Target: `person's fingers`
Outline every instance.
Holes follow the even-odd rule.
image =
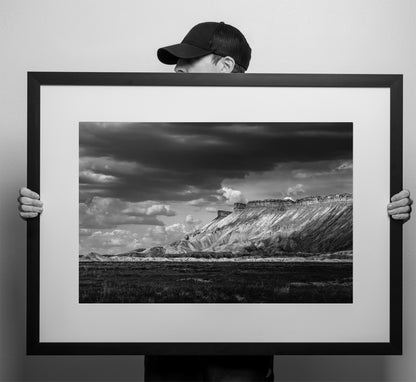
[[[391,218],[395,220],[401,220],[406,221],[410,219],[410,214],[406,213],[402,214],[392,215]]]
[[[391,197],[391,201],[394,202],[404,198],[408,198],[410,197],[410,193],[409,191],[405,189],[396,194]]]
[[[43,206],[43,202],[37,199],[33,199],[28,197],[22,197],[22,196],[18,198],[18,202],[21,204],[27,205],[31,205],[41,207]]]
[[[392,210],[388,210],[388,214],[392,216],[393,215],[406,213],[410,213],[411,212],[411,208],[408,204],[407,206],[396,208]]]
[[[26,205],[20,205],[19,208],[20,211],[23,212],[32,212],[41,213],[43,210],[43,208],[34,206]]]
[[[389,203],[387,207],[389,211],[390,210],[391,210],[399,207],[406,206],[411,204],[409,198],[405,197],[405,198],[400,199],[396,201]]]
[[[38,213],[34,212],[20,212],[20,217],[24,219],[33,218],[37,217],[38,215]]]
[[[26,187],[23,187],[19,189],[19,195],[24,197],[28,197],[34,199],[40,199],[40,195],[35,192],[31,190]]]

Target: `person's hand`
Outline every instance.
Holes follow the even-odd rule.
[[[410,192],[407,190],[403,190],[396,194],[391,197],[391,203],[388,204],[387,209],[388,214],[392,219],[399,220],[405,222],[409,220],[411,216],[411,205],[413,204],[413,200],[410,197]]]
[[[43,203],[40,199],[38,194],[25,187],[19,188],[19,195],[17,199],[18,205],[19,214],[22,219],[33,218],[38,216],[43,210]]]

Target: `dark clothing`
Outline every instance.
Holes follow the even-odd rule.
[[[259,381],[266,382],[274,380],[273,371],[273,356],[145,356],[145,382],[152,382],[158,381],[171,382],[193,381],[208,382],[230,381],[240,382],[255,382]]]

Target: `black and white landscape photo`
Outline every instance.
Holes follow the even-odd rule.
[[[79,131],[79,303],[353,303],[353,236],[353,176],[353,123],[328,123],[178,122],[80,122]]]

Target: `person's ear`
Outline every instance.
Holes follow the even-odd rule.
[[[235,61],[232,57],[228,56],[226,56],[221,59],[222,66],[221,69],[222,74],[223,73],[231,73],[233,70],[235,65]]]

